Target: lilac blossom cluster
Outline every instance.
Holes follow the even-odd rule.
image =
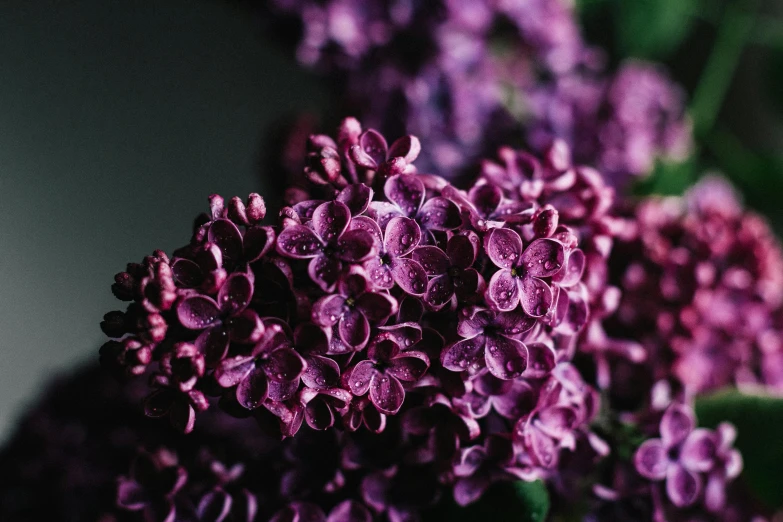
[[[614,76],[609,77],[582,70],[561,76],[550,82],[538,84],[528,95],[532,122],[527,126],[529,142],[536,148],[543,147],[555,137],[564,139],[573,146],[575,159],[596,165],[612,184],[619,186],[627,185],[634,177],[642,177],[650,173],[658,160],[677,162],[687,158],[692,148],[692,134],[691,123],[685,111],[685,97],[681,88],[673,83],[660,66],[637,61],[628,61],[620,66]]]
[[[517,143],[523,135],[534,150],[544,152],[554,139],[563,139],[572,147],[576,161],[596,166],[617,186],[627,185],[634,177],[649,175],[658,160],[681,161],[691,152],[691,122],[685,113],[684,92],[656,65],[633,61],[623,64],[616,73],[607,72],[600,52],[583,42],[571,2],[564,0],[538,0],[522,2],[445,0],[433,2],[329,0],[273,0],[272,11],[295,18],[303,28],[296,55],[303,64],[321,69],[337,79],[346,110],[359,114],[365,122],[392,134],[410,132],[430,143],[418,164],[450,179],[473,167],[476,160],[500,144]]]
[[[270,3],[273,12],[297,20],[302,28],[296,57],[305,65],[313,66],[338,79],[340,95],[346,110],[359,114],[364,121],[391,134],[412,133],[426,140],[429,146],[419,161],[419,166],[445,176],[454,177],[500,143],[514,143],[521,134],[519,122],[524,103],[524,95],[542,76],[558,76],[581,66],[593,67],[600,61],[596,52],[583,43],[570,2],[560,0],[537,0],[529,2],[515,2],[447,0],[431,2],[330,0],[326,2],[307,0],[275,0]]]
[[[600,272],[612,240],[612,222],[607,213],[614,195],[595,170],[572,165],[568,146],[556,141],[542,160],[521,151],[501,149],[499,162],[485,161],[480,179],[466,192],[436,176],[417,174],[413,162],[421,149],[418,139],[408,135],[389,145],[382,135],[349,118],[341,124],[336,140],[320,134],[310,137],[306,173],[313,186],[309,195],[297,189],[298,202],[281,210],[278,226],[264,225],[265,205],[258,195],[226,202],[217,196],[210,197],[210,212],[196,220],[192,241],[169,257],[159,251],[115,276],[114,295],[130,303],[126,311],[106,314],[102,327],[112,339],[100,349],[103,363],[126,375],[150,374],[151,392],[145,400],[146,415],[166,418],[186,434],[195,428],[197,415],[215,404],[238,418],[252,418],[279,437],[308,437],[301,432],[341,432],[344,472],[362,470],[360,493],[346,498],[395,520],[412,508],[393,493],[412,475],[430,478],[428,502],[436,500],[439,487],[450,487],[458,504],[472,503],[496,480],[548,478],[557,472],[560,455],[582,441],[601,449],[605,446],[588,428],[599,407],[598,395],[571,363],[580,333],[590,320],[590,305],[601,301],[606,282],[585,281],[588,273]],[[399,455],[382,466],[364,461],[362,443],[369,433],[371,446],[383,439],[388,455]],[[146,457],[145,470],[162,468],[171,477],[170,458]],[[127,476],[127,497],[137,499],[142,479]],[[167,483],[164,498],[174,498],[179,481]],[[142,509],[140,504],[121,502],[127,509]]]
[[[613,255],[617,256],[616,278],[623,289],[623,297],[612,326],[617,330],[633,331],[647,353],[646,363],[634,372],[617,371],[626,375],[647,373],[650,381],[669,380],[688,397],[730,385],[746,388],[764,388],[779,394],[782,381],[783,340],[780,320],[783,301],[783,251],[765,219],[743,208],[731,186],[721,178],[709,176],[702,180],[682,198],[649,198],[636,207],[632,220],[635,229],[628,241],[619,244]]]

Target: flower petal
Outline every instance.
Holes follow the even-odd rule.
[[[717,451],[717,443],[715,435],[711,430],[703,429],[694,429],[688,436],[682,446],[680,456],[680,461],[685,468],[691,471],[698,472],[707,472],[712,469],[715,459]]]
[[[199,522],[223,522],[229,514],[231,510],[232,502],[231,496],[221,489],[215,489],[205,494],[199,503],[197,510],[199,518]]]
[[[263,226],[256,226],[246,229],[243,240],[244,241],[245,259],[248,263],[254,262],[264,256],[274,247],[276,236],[273,227]]]
[[[212,299],[206,296],[200,295],[195,295],[183,299],[177,306],[177,316],[180,322],[185,328],[193,330],[201,330],[210,326],[217,322],[220,316],[220,310],[218,304]]]
[[[577,414],[573,408],[564,406],[558,406],[554,407],[550,407],[539,410],[538,414],[535,421],[536,427],[555,440],[561,440],[567,436],[577,422],[578,419]]]
[[[698,474],[688,471],[682,465],[670,465],[667,471],[666,482],[666,490],[669,498],[675,506],[680,507],[690,506],[695,503],[701,493],[702,485],[701,479]]]
[[[342,260],[353,263],[357,263],[367,258],[374,251],[374,241],[370,233],[360,229],[352,229],[344,233],[337,242],[337,246],[335,250],[335,255]]]
[[[227,219],[216,219],[210,226],[208,232],[208,241],[217,245],[220,249],[224,258],[235,261],[241,258],[243,253],[243,241],[241,233],[235,224]]]
[[[387,372],[403,382],[414,382],[419,380],[426,372],[430,364],[429,359],[424,353],[417,351],[406,351],[389,361],[389,366]]]
[[[684,441],[691,432],[695,426],[695,419],[692,411],[686,406],[679,404],[672,404],[666,411],[661,419],[660,426],[661,439],[666,447],[671,447]]]
[[[388,223],[393,217],[405,217],[402,211],[395,205],[389,202],[373,201],[370,205],[366,214],[375,221],[381,230],[385,230]]]
[[[520,259],[523,253],[523,247],[522,240],[516,232],[510,229],[502,228],[497,228],[489,230],[486,246],[487,253],[493,263],[498,267],[509,269],[521,263]]]
[[[282,381],[268,380],[268,388],[267,399],[270,401],[274,401],[280,403],[289,400],[294,397],[299,387],[299,383],[297,380],[291,381]],[[294,417],[292,417],[288,420],[291,422],[295,421]],[[294,410],[292,410],[292,415],[294,415]]]
[[[557,465],[558,459],[558,447],[553,439],[540,430],[530,426],[526,431],[525,436],[525,442],[529,449],[530,456],[542,467],[547,468],[553,468]]]
[[[586,264],[586,258],[584,252],[578,248],[570,252],[566,261],[565,267],[553,276],[553,281],[557,283],[562,287],[570,287],[576,284],[581,280]]]
[[[232,317],[227,323],[230,340],[240,343],[254,343],[261,339],[264,332],[264,325],[256,312],[249,309],[245,309],[239,314]]]
[[[411,258],[421,264],[428,276],[433,276],[443,274],[447,272],[450,266],[450,261],[446,254],[440,248],[433,246],[420,246],[413,251]]]
[[[524,344],[518,341],[501,336],[487,336],[486,341],[485,357],[486,365],[492,375],[500,379],[507,380],[521,376],[527,367],[527,361],[528,357],[527,350]]]
[[[382,229],[376,221],[366,216],[356,216],[351,221],[349,228],[349,230],[363,230],[369,233],[373,241],[373,247],[379,252],[383,247],[383,238]]]
[[[537,321],[533,318],[525,314],[518,309],[508,312],[497,313],[492,324],[498,331],[502,335],[513,338],[530,330],[535,325]]]
[[[268,383],[265,371],[261,368],[254,368],[239,384],[236,390],[236,397],[240,405],[246,409],[251,410],[258,408],[266,398],[268,394]]]
[[[424,199],[425,191],[423,183],[416,175],[408,174],[398,174],[388,178],[384,186],[384,192],[388,200],[397,205],[407,217],[413,217],[422,205]]]
[[[193,261],[183,258],[175,258],[172,262],[171,267],[173,276],[178,286],[186,288],[193,288],[198,286],[204,281],[204,275],[200,266]]]
[[[723,509],[726,503],[726,480],[720,472],[713,472],[708,475],[705,491],[704,500],[705,505],[708,511],[715,513]]]
[[[384,249],[391,257],[401,257],[413,251],[418,245],[421,239],[421,231],[419,225],[412,219],[405,217],[394,217],[388,223],[385,230]]]
[[[128,479],[121,477],[118,482],[116,500],[117,507],[131,511],[138,511],[144,509],[150,503],[150,499],[144,487],[139,484],[134,480]]]
[[[480,240],[475,232],[471,231],[465,234],[455,235],[447,242],[446,253],[452,265],[459,268],[466,269],[473,265],[480,249]]]
[[[348,309],[339,322],[338,329],[341,340],[347,345],[356,350],[362,349],[366,344],[369,339],[370,333],[370,325],[363,313],[355,309]]]
[[[370,323],[375,325],[382,324],[392,315],[397,312],[397,301],[392,297],[386,293],[380,293],[368,292],[363,294],[356,300],[355,307],[362,312]]]
[[[461,217],[459,209],[455,203],[443,197],[437,196],[426,201],[417,214],[417,218],[422,227],[426,229],[445,231],[455,229],[461,225]]]
[[[459,478],[454,486],[453,494],[455,502],[461,506],[466,506],[478,500],[490,486],[490,480],[486,473],[478,473],[472,476]]]
[[[458,372],[468,371],[471,375],[477,373],[485,367],[484,348],[486,339],[483,335],[479,335],[470,339],[459,341],[446,348],[442,353],[441,360],[443,367],[451,371]]]
[[[504,311],[510,311],[517,307],[520,301],[519,288],[518,282],[509,269],[501,269],[494,274],[490,280],[487,289],[487,300],[499,310]]]
[[[388,145],[384,137],[379,133],[373,129],[367,129],[359,138],[359,145],[366,154],[370,156],[377,165],[379,165],[386,161],[388,149]]]
[[[484,184],[472,187],[469,192],[469,196],[470,200],[482,218],[486,219],[497,210],[503,198],[502,190],[497,185],[491,184]]]
[[[524,312],[533,317],[540,317],[546,314],[549,310],[552,304],[553,297],[551,288],[543,281],[534,277],[527,277],[520,280],[520,299]]]
[[[352,216],[357,216],[367,210],[372,199],[373,193],[372,189],[364,184],[361,183],[348,185],[336,195],[336,200],[346,205],[349,209]]]
[[[435,310],[439,309],[449,302],[454,294],[454,286],[452,282],[452,278],[448,275],[444,274],[433,278],[428,282],[427,289],[424,296],[424,301]]]
[[[356,364],[347,374],[347,384],[353,394],[357,396],[361,396],[366,394],[370,387],[370,383],[371,379],[377,372],[373,363],[367,359]]]
[[[283,348],[273,351],[265,362],[264,367],[267,377],[271,380],[279,382],[294,381],[298,380],[306,368],[306,363],[298,353],[290,348]]]
[[[240,356],[223,359],[216,369],[214,375],[216,380],[221,387],[228,388],[236,385],[246,377],[253,369],[255,364],[252,357]]]
[[[226,328],[222,327],[213,327],[202,332],[196,339],[194,343],[200,352],[204,354],[207,366],[213,367],[217,364],[224,358],[228,351],[230,338],[229,334]]]
[[[387,374],[376,373],[371,380],[370,391],[370,399],[379,412],[391,415],[397,414],[404,400],[405,394],[403,387],[399,380],[395,377]]]
[[[651,480],[661,480],[666,477],[666,473],[668,465],[666,450],[663,443],[660,439],[650,439],[643,442],[637,450],[634,456],[634,464],[637,471],[642,476]]]
[[[307,403],[305,407],[305,420],[310,427],[316,430],[324,430],[330,428],[334,425],[335,418],[334,413],[331,407],[326,401],[319,397],[316,397],[315,399]]]
[[[278,253],[286,257],[298,259],[311,258],[318,255],[323,245],[321,240],[314,231],[303,225],[294,225],[281,230],[277,239],[277,249]]]
[[[330,244],[336,242],[346,229],[350,222],[351,214],[350,210],[344,203],[337,201],[331,201],[322,204],[316,208],[313,214],[312,225],[315,232],[325,243]]]
[[[528,365],[525,373],[525,377],[534,379],[543,378],[553,370],[556,364],[556,355],[554,350],[549,346],[543,343],[534,342],[527,344],[528,356]]]
[[[392,158],[397,157],[401,157],[408,163],[412,163],[418,156],[421,150],[420,140],[415,136],[408,135],[399,138],[393,142],[388,151],[387,157]]]
[[[528,274],[537,277],[551,277],[560,271],[565,261],[565,254],[563,245],[558,241],[551,239],[538,239],[529,244],[522,255],[521,262]]]
[[[323,255],[318,255],[311,260],[308,265],[308,273],[312,281],[318,285],[324,292],[331,292],[335,287],[340,275],[342,268],[342,264],[339,260]]]
[[[311,314],[313,323],[325,327],[335,325],[348,309],[345,303],[346,299],[345,296],[338,294],[332,294],[321,298],[313,305]]]
[[[390,289],[394,287],[394,280],[392,275],[391,268],[388,264],[384,264],[379,257],[373,257],[364,263],[364,267],[368,274],[370,281],[375,288],[382,289]]]
[[[476,269],[470,268],[464,270],[451,277],[452,284],[454,288],[454,292],[460,301],[467,302],[475,301],[483,293],[485,285],[484,280]]]
[[[217,297],[217,302],[220,308],[223,313],[232,314],[238,313],[246,308],[252,298],[254,288],[253,283],[248,275],[244,273],[237,272],[228,277],[221,287]]]
[[[330,358],[317,355],[311,355],[307,360],[307,366],[301,378],[303,383],[310,388],[320,390],[335,384],[339,380],[340,374],[340,368],[336,361]]]
[[[409,294],[417,296],[423,295],[426,290],[428,281],[426,273],[420,264],[412,260],[403,258],[393,259],[391,266],[391,270],[394,280],[400,287],[404,291]]]

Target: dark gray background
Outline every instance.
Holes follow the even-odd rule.
[[[206,208],[206,195],[215,192],[229,196],[264,190],[258,167],[262,134],[272,121],[295,110],[324,104],[325,96],[294,63],[266,44],[249,14],[216,1],[173,0],[0,0],[0,317],[0,439],[6,437],[14,421],[52,375],[96,355],[104,337],[97,326],[104,312],[124,306],[109,293],[113,276],[129,261],[139,261],[155,248],[171,249],[188,242],[192,218]]]

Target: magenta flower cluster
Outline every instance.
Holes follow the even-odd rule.
[[[144,404],[147,416],[164,417],[186,434],[198,424],[197,415],[216,404],[234,416],[253,418],[283,437],[297,437],[301,429],[383,434],[394,426],[396,443],[452,488],[458,504],[474,502],[495,480],[544,478],[556,471],[560,455],[584,439],[599,444],[587,426],[599,409],[598,396],[571,363],[578,336],[590,320],[590,304],[604,288],[586,283],[585,274],[603,261],[601,244],[610,241],[611,220],[606,214],[614,194],[591,168],[572,166],[567,145],[556,141],[542,160],[510,149],[501,150],[502,163],[485,162],[484,175],[466,192],[438,177],[417,174],[413,163],[421,147],[412,135],[388,145],[384,137],[349,118],[340,125],[337,141],[322,135],[310,137],[307,176],[313,183],[313,195],[281,210],[278,226],[264,225],[265,207],[262,198],[252,194],[247,201],[210,198],[210,212],[196,220],[192,241],[169,258],[160,251],[116,276],[115,296],[131,302],[126,311],[107,313],[102,327],[114,339],[101,348],[102,361],[117,371],[132,375],[151,372],[151,390]],[[391,509],[380,491],[406,473],[398,465],[366,475],[361,489],[364,505],[376,513]],[[137,499],[149,473],[122,481],[121,498]],[[174,498],[179,481],[152,481],[163,498]],[[139,462],[170,477],[173,473],[163,461],[145,457]],[[222,496],[207,499],[204,510],[218,509],[211,502],[226,502]],[[121,507],[133,510],[141,506],[122,500]]]
[[[623,296],[613,327],[619,330],[634,331],[648,355],[642,369],[653,380],[670,379],[689,396],[729,386],[780,390],[783,382],[783,341],[780,318],[783,301],[783,250],[766,222],[759,216],[743,209],[731,186],[722,178],[706,177],[681,198],[649,199],[638,205],[633,216],[634,232],[613,252],[619,261],[618,282],[623,287]]]

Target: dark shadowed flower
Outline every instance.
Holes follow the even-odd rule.
[[[477,234],[471,231],[463,235],[455,235],[448,241],[445,252],[436,246],[420,246],[412,254],[413,259],[419,262],[430,277],[424,297],[424,301],[431,307],[437,310],[449,303],[455,295],[459,302],[467,302],[475,300],[483,289],[484,283],[483,278],[477,270],[472,268],[480,248],[480,241]]]
[[[174,522],[177,516],[173,498],[185,484],[187,480],[187,474],[184,468],[178,465],[174,454],[162,449],[154,453],[140,453],[134,462],[129,477],[122,477],[118,478],[116,502],[118,507],[125,510],[142,512],[146,520],[157,520],[165,522]]]
[[[205,369],[205,362],[204,357],[195,345],[188,343],[178,343],[174,348],[172,352],[168,352],[161,357],[160,367],[163,374],[168,378],[169,382],[175,385],[180,391],[185,392],[192,390],[200,378],[204,375]]]
[[[259,341],[253,348],[249,355],[241,355],[224,359],[215,371],[215,377],[219,385],[226,388],[236,386],[236,397],[240,405],[251,410],[259,407],[267,398],[273,401],[284,401],[290,399],[297,390],[300,378],[306,367],[306,363],[298,353],[291,348],[290,342],[281,327],[276,324],[270,324]]]
[[[469,447],[462,449],[454,466],[453,471],[457,478],[453,491],[455,501],[462,507],[478,500],[494,481],[509,478],[502,468],[510,463],[514,454],[511,441],[506,438],[490,435],[485,440],[484,444]]]
[[[392,315],[397,311],[397,301],[384,291],[373,292],[362,270],[357,269],[351,271],[340,279],[337,286],[337,293],[323,297],[314,303],[312,314],[313,322],[324,327],[332,327],[336,325],[340,338],[345,345],[354,350],[361,350],[369,340],[371,326],[381,325]]]
[[[382,331],[370,344],[367,351],[368,360],[360,361],[345,373],[345,380],[353,395],[362,396],[369,392],[370,399],[380,412],[392,415],[397,413],[402,405],[405,397],[403,382],[410,383],[417,381],[424,375],[429,366],[429,359],[423,352],[412,350],[402,350],[392,334]]]
[[[520,302],[526,314],[535,317],[541,317],[547,313],[553,302],[552,288],[542,279],[556,275],[564,265],[565,253],[562,243],[552,239],[536,239],[525,248],[519,235],[511,229],[491,229],[485,238],[487,254],[495,265],[501,268],[489,280],[487,291],[487,298],[498,310],[505,311],[513,310]]]
[[[441,361],[446,369],[457,372],[467,371],[470,375],[476,375],[486,369],[497,378],[507,380],[521,376],[528,366],[528,349],[524,343],[514,338],[519,336],[532,328],[536,322],[534,318],[527,316],[519,311],[509,312],[497,312],[477,307],[473,307],[463,310],[457,330],[457,332],[463,339],[452,344],[443,351]]]
[[[280,254],[294,259],[311,259],[308,268],[311,279],[325,291],[333,290],[343,269],[344,263],[348,264],[361,262],[371,254],[373,246],[373,239],[366,231],[355,228],[349,229],[351,218],[350,209],[345,204],[337,201],[323,203],[314,210],[310,227],[303,225],[293,225],[282,230],[278,236],[277,249]]]
[[[177,306],[177,317],[183,326],[191,330],[203,330],[194,343],[205,355],[207,364],[213,366],[219,363],[227,354],[230,341],[250,344],[260,339],[264,332],[263,325],[256,312],[247,308],[253,296],[253,279],[252,274],[237,272],[228,277],[218,293],[216,301],[208,296],[196,294],[184,297]]]
[[[718,425],[714,433],[716,449],[714,466],[708,475],[705,490],[705,507],[712,512],[718,512],[726,506],[726,488],[728,483],[738,477],[743,467],[743,462],[740,452],[733,447],[736,436],[736,430],[733,425],[725,422]]]
[[[674,404],[665,411],[660,423],[660,438],[650,439],[644,442],[635,453],[634,460],[636,470],[644,477],[654,481],[666,480],[666,493],[674,505],[682,507],[694,504],[702,493],[703,481],[700,473],[709,472],[714,466],[714,461],[717,449],[715,437],[708,429],[694,429],[696,424],[693,412],[686,405]]]

